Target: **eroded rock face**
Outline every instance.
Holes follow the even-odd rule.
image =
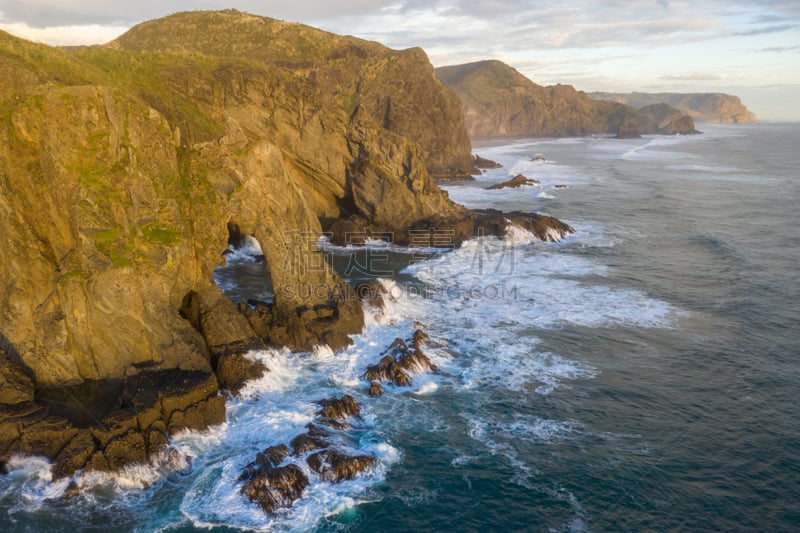
[[[39,389],[34,401],[0,407],[0,454],[5,457],[15,453],[46,456],[52,459],[54,479],[67,476],[80,469],[103,471],[116,470],[131,463],[148,464],[167,442],[169,434],[185,429],[199,430],[225,422],[225,400],[219,393],[216,378],[211,372],[168,370],[143,372],[127,379],[87,381],[76,385]]]

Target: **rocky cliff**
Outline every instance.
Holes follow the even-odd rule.
[[[588,94],[592,99],[620,103],[638,108],[656,104],[666,104],[675,108],[698,121],[733,124],[754,122],[758,119],[736,96],[720,93],[621,93],[593,92]]]
[[[113,469],[132,461],[145,462],[162,448],[170,432],[221,422],[225,417],[220,387],[233,391],[264,370],[244,355],[269,343],[307,350],[319,342],[341,348],[364,323],[360,303],[311,244],[327,228],[341,242],[346,232],[391,231],[398,242],[408,241],[408,229],[454,228],[454,243],[470,236],[481,220],[502,230],[508,220],[500,213],[473,213],[451,202],[430,176],[465,176],[473,162],[460,104],[454,93],[437,82],[433,69],[420,49],[394,51],[375,43],[233,11],[184,13],[145,23],[106,46],[56,49],[0,34],[0,299],[0,463],[13,453],[41,454],[54,459],[57,476],[81,469]],[[260,315],[235,307],[212,282],[231,235],[253,235],[261,244],[275,291],[275,301]],[[570,229],[552,218],[514,216],[546,237]]]
[[[649,133],[696,133],[692,119],[675,122],[682,114],[674,109],[668,117],[662,109],[656,117],[648,109],[638,110],[620,103],[595,101],[569,85],[539,86],[511,67],[497,60],[489,60],[468,64],[436,68],[436,75],[446,85],[454,89],[462,101],[469,134],[473,137],[524,136],[576,136],[634,131],[638,134]]]

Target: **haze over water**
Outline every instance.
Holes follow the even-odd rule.
[[[157,471],[131,471],[121,476],[84,481],[77,498],[61,500],[66,484],[49,484],[45,463],[28,460],[24,468],[0,479],[0,529],[11,531],[173,531],[262,529],[310,531],[642,531],[787,531],[800,524],[800,418],[795,397],[800,383],[800,230],[800,124],[758,124],[747,126],[700,126],[706,135],[622,140],[603,138],[517,140],[475,148],[480,155],[501,162],[505,168],[484,173],[474,182],[447,186],[452,198],[471,207],[531,210],[556,216],[576,227],[578,233],[557,244],[537,242],[520,230],[503,240],[484,238],[423,260],[411,250],[372,248],[373,267],[395,273],[383,282],[392,296],[386,312],[369,317],[367,328],[344,353],[293,354],[283,351],[258,353],[273,370],[229,406],[229,423],[204,434],[183,434],[173,442],[176,450],[190,457]],[[239,494],[238,473],[264,447],[287,442],[313,419],[317,399],[348,393],[357,396],[365,418],[334,438],[338,447],[378,456],[380,467],[363,478],[334,485],[315,480],[295,507],[270,518]],[[416,376],[410,389],[389,387],[384,397],[368,398],[361,375],[395,337],[407,337],[419,325],[432,337],[427,350],[442,372]],[[251,265],[218,273],[218,282],[238,298],[257,278]],[[483,188],[521,172],[543,186],[490,192]]]

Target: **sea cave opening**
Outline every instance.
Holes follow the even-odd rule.
[[[254,305],[258,303],[269,304],[274,303],[274,291],[268,264],[260,244],[254,236],[242,232],[238,224],[230,221],[227,226],[229,235],[227,248],[222,252],[227,261],[225,265],[216,267],[214,273],[214,280],[218,287],[235,303],[245,302],[249,305]]]

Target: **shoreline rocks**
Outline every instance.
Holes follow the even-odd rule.
[[[282,444],[268,447],[256,455],[256,459],[245,467],[237,480],[244,482],[239,492],[251,500],[259,504],[266,513],[271,514],[282,508],[290,508],[303,492],[312,482],[295,462],[283,463],[287,461],[296,461],[304,455],[309,454],[305,460],[309,468],[318,475],[321,481],[337,483],[357,477],[377,464],[377,458],[370,455],[350,455],[334,448],[330,441],[331,433],[314,423],[308,423],[306,432],[295,436],[288,446]],[[339,421],[352,417],[360,418],[361,407],[351,395],[345,395],[340,398],[328,398],[316,402],[323,408],[317,413],[318,421],[335,426],[335,430],[344,430],[348,427]]]

